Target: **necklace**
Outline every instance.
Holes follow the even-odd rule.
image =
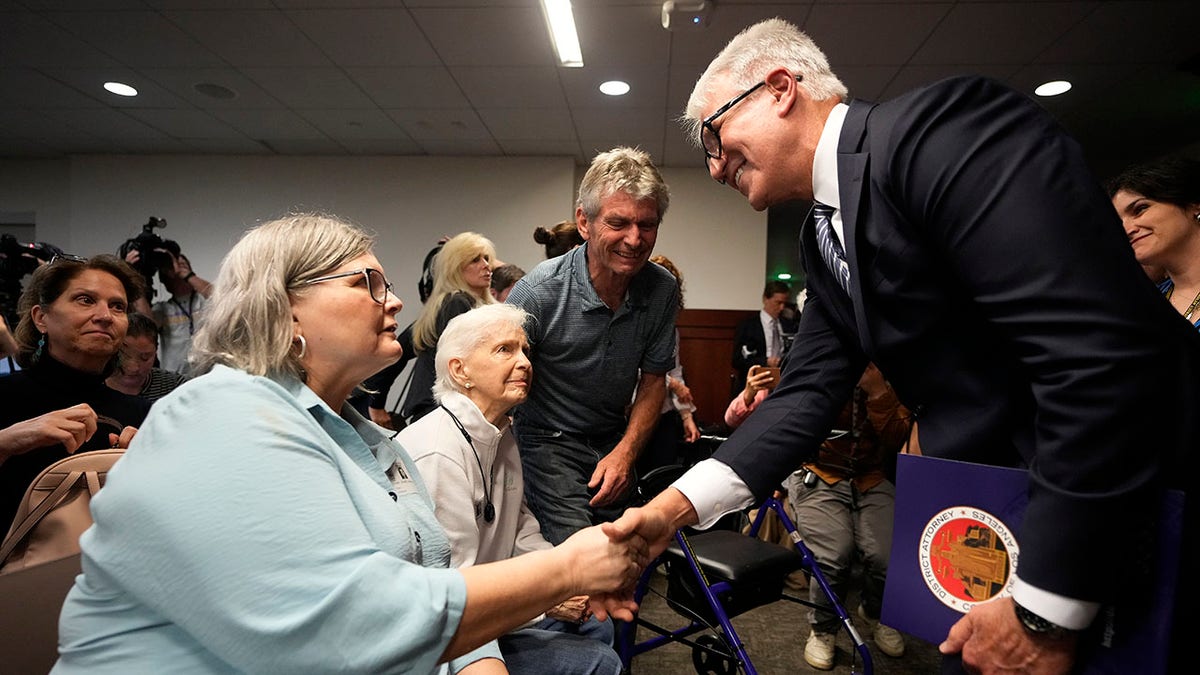
[[[484,493],[485,504],[482,513],[484,521],[489,524],[495,520],[496,512],[491,496],[494,491],[494,477],[495,461],[493,461],[488,481],[482,485]],[[469,434],[459,419],[444,405],[439,405],[450,417],[470,446],[475,457],[482,477],[485,472],[479,455]]]
[[[1187,308],[1183,313],[1184,318],[1190,321],[1193,314],[1200,305],[1200,292],[1197,292],[1195,297]],[[1165,297],[1169,300],[1172,296],[1175,289],[1174,284],[1168,290]]]

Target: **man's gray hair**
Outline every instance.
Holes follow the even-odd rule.
[[[215,364],[223,364],[255,375],[272,377],[294,376],[304,380],[306,375],[294,350],[291,299],[309,291],[308,280],[321,276],[370,251],[374,243],[372,237],[354,225],[332,216],[306,213],[292,215],[260,225],[248,231],[223,259],[212,296],[207,303],[189,358],[196,374],[207,373]]]
[[[435,379],[432,390],[435,399],[440,403],[447,394],[454,392],[463,393],[463,389],[449,374],[449,361],[454,358],[465,360],[470,353],[484,344],[487,339],[497,333],[499,329],[507,327],[519,330],[524,336],[524,326],[530,315],[524,310],[514,305],[501,303],[479,306],[453,318],[448,322],[437,343],[435,358]]]
[[[703,110],[725,101],[711,101],[708,97],[716,78],[725,78],[737,90],[745,90],[762,81],[771,70],[782,67],[802,77],[799,86],[813,101],[821,101],[831,98],[845,99],[848,94],[847,88],[830,69],[826,56],[807,34],[783,19],[772,18],[748,27],[732,39],[714,59],[698,80],[689,99],[681,121],[690,140],[699,148]]]
[[[581,208],[588,222],[593,221],[599,213],[601,201],[617,192],[623,192],[637,200],[651,198],[655,200],[660,221],[668,209],[670,198],[668,187],[647,153],[639,149],[624,147],[618,147],[595,156],[580,185],[577,206]]]

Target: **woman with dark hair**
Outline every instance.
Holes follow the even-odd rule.
[[[116,369],[106,379],[107,386],[118,391],[143,398],[152,403],[164,397],[185,381],[187,377],[177,372],[160,368],[155,365],[158,346],[158,326],[150,316],[132,310],[128,315],[128,328],[118,357]]]
[[[1157,162],[1133,166],[1110,181],[1107,187],[1138,261],[1144,268],[1161,270],[1167,276],[1159,282],[1159,288],[1175,309],[1200,330],[1200,161],[1182,158],[1171,158]]]
[[[100,255],[87,259],[59,255],[33,272],[17,304],[20,317],[15,336],[18,347],[17,362],[23,370],[0,379],[0,486],[0,528],[7,529],[29,484],[46,467],[71,453],[127,445],[148,411],[149,402],[107,388],[105,378],[112,372],[127,329],[127,309],[143,294],[142,284],[137,272],[111,255]]]
[[[560,256],[583,244],[584,240],[578,230],[575,220],[563,220],[548,230],[543,227],[537,227],[533,235],[534,241],[544,246],[547,259]]]
[[[578,594],[614,592],[632,583],[648,553],[643,542],[612,542],[600,527],[582,531],[561,546],[486,565],[449,570],[450,549],[422,479],[406,451],[345,403],[353,387],[400,356],[395,317],[402,307],[373,252],[373,239],[355,226],[327,216],[301,214],[266,223],[248,232],[223,260],[209,310],[193,344],[190,362],[198,376],[155,404],[134,442],[91,505],[95,523],[81,538],[83,569],[61,610],[57,673],[404,673],[477,675],[504,672],[494,640],[556,603]],[[631,602],[618,611],[632,621]]]
[[[496,302],[491,293],[492,263],[495,259],[495,250],[491,241],[475,232],[465,232],[450,238],[433,260],[433,287],[429,298],[413,326],[412,339],[417,359],[409,388],[401,412],[408,423],[415,421],[437,407],[432,391],[435,379],[436,344],[442,331],[451,319],[475,307]]]

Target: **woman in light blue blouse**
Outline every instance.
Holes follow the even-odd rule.
[[[492,640],[529,620],[547,607],[574,595],[611,592],[633,583],[647,552],[641,540],[611,541],[598,527],[586,530],[555,548],[488,565],[448,570],[449,546],[408,454],[344,402],[358,382],[400,357],[395,316],[401,307],[371,250],[372,238],[352,226],[325,216],[299,215],[268,223],[248,232],[226,257],[190,360],[199,376],[159,401],[92,506],[96,524],[82,537],[83,571],[65,602],[60,624],[60,658],[54,673],[302,673],[306,672],[503,673],[505,669]],[[631,619],[629,604],[616,612]]]

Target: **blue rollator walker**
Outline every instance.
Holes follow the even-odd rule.
[[[807,600],[787,595],[783,590],[786,576],[800,568],[821,588],[849,636],[862,663],[862,671],[853,669],[858,664],[852,660],[852,674],[873,675],[872,656],[840,600],[834,594],[807,546],[803,542],[781,501],[771,495],[760,506],[748,534],[723,529],[678,531],[671,546],[647,567],[636,586],[634,598],[640,605],[649,591],[652,575],[661,567],[666,567],[667,591],[664,597],[671,608],[690,621],[674,631],[638,617],[635,622],[620,625],[615,646],[628,673],[634,657],[674,641],[691,647],[693,664],[700,675],[758,674],[730,619],[759,606],[782,599],[826,611]],[[682,474],[683,466],[664,466],[649,473],[637,484],[638,500],[643,505]],[[794,551],[756,538],[769,510],[777,514],[790,536]],[[657,635],[640,642],[636,641],[637,626],[643,626]],[[690,637],[700,632],[706,632],[694,640]]]

